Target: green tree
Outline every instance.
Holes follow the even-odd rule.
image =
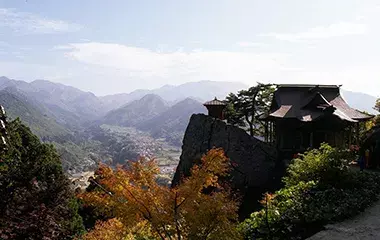
[[[7,128],[8,134],[7,145],[7,149],[0,154],[1,163],[0,166],[0,239],[71,239],[77,234],[84,230],[82,220],[77,211],[78,205],[73,193],[70,188],[70,183],[64,174],[58,154],[52,145],[41,143],[39,139],[31,132],[29,128],[22,124],[20,120],[16,119],[8,124]]]
[[[378,173],[366,171],[362,172],[358,171],[353,171],[350,163],[355,157],[352,152],[333,148],[326,144],[322,144],[320,148],[311,150],[299,155],[299,158],[293,160],[287,169],[286,175],[282,178],[284,186],[274,193],[267,193],[261,202],[262,206],[262,210],[252,213],[250,217],[240,224],[240,228],[246,235],[246,239],[305,239],[322,229],[324,225],[349,218],[359,213],[377,200],[380,192],[380,177]]]
[[[227,102],[226,115],[227,121],[232,124],[242,126],[248,125],[249,129],[250,136],[258,135],[262,136],[264,128],[263,123],[259,119],[259,117],[268,112],[272,101],[273,95],[275,88],[272,84],[268,84],[258,83],[257,85],[252,87],[247,90],[240,90],[237,94],[231,93],[227,96],[226,101]]]
[[[374,106],[375,110],[378,110],[376,111],[380,112],[380,98],[378,99],[377,100],[375,104],[375,108]]]
[[[373,125],[380,126],[380,114],[376,116],[375,117],[373,120]],[[376,100],[378,101],[376,101],[374,109],[378,111],[379,113],[380,111],[380,98],[378,99]]]

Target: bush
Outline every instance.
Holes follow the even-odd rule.
[[[78,214],[78,205],[74,195],[70,188],[70,183],[64,174],[58,154],[52,145],[45,144],[41,143],[37,137],[31,133],[30,129],[17,120],[10,122],[7,128],[9,135],[7,150],[0,153],[1,164],[0,167],[0,239],[61,239],[72,239],[73,235],[81,234],[84,230],[81,217]]]
[[[263,206],[262,210],[254,213],[240,225],[240,229],[245,235],[247,239],[303,239],[322,229],[323,225],[328,223],[345,219],[354,215],[361,211],[375,201],[380,192],[380,188],[379,184],[380,176],[375,173],[354,171],[350,169],[348,164],[349,152],[337,150],[327,145],[322,145],[319,149],[315,149],[305,153],[299,159],[295,159],[289,167],[286,175],[283,179],[285,186],[274,194],[266,194],[261,202]]]

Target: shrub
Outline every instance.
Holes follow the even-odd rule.
[[[10,122],[7,129],[9,134],[8,149],[0,153],[0,157],[2,164],[0,168],[0,239],[72,239],[72,236],[79,234],[84,230],[81,217],[78,214],[78,206],[73,192],[71,191],[68,180],[64,174],[59,157],[53,146],[41,143],[37,137],[31,133],[30,129],[17,120]]]
[[[309,236],[322,228],[324,224],[345,219],[356,214],[368,206],[377,199],[377,196],[380,192],[379,182],[380,176],[375,173],[354,171],[349,168],[348,161],[350,158],[349,152],[338,150],[324,144],[320,148],[309,151],[294,160],[287,170],[287,174],[283,179],[285,186],[274,194],[266,194],[261,202],[263,207],[261,211],[252,213],[250,218],[246,219],[239,227],[248,239],[302,239]]]

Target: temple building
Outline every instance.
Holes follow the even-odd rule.
[[[265,122],[266,130],[265,138],[268,142],[272,142],[277,148],[279,152],[291,154],[304,151],[309,148],[314,148],[319,147],[322,142],[338,147],[347,147],[352,144],[355,144],[352,139],[358,139],[359,129],[359,123],[370,119],[374,116],[359,111],[350,107],[345,101],[340,93],[340,86],[336,85],[305,85],[285,84],[283,85],[278,85],[274,95],[269,114],[262,117]],[[354,134],[357,134],[356,138]]]
[[[209,116],[223,120],[224,118],[224,110],[226,106],[226,103],[222,101],[218,100],[215,96],[214,100],[209,101],[203,104],[207,109],[208,110],[208,114]]]

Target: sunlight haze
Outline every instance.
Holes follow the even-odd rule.
[[[62,1],[40,0],[0,0],[0,75],[27,81],[44,79],[72,86],[101,95],[128,92],[138,89],[153,89],[167,84],[174,85],[204,80],[241,82],[250,86],[257,82],[290,83],[343,84],[344,89],[379,96],[380,32],[377,25],[380,20],[380,3],[373,1],[338,0],[304,1],[300,0],[280,1],[216,1],[134,1],[72,0]]]

